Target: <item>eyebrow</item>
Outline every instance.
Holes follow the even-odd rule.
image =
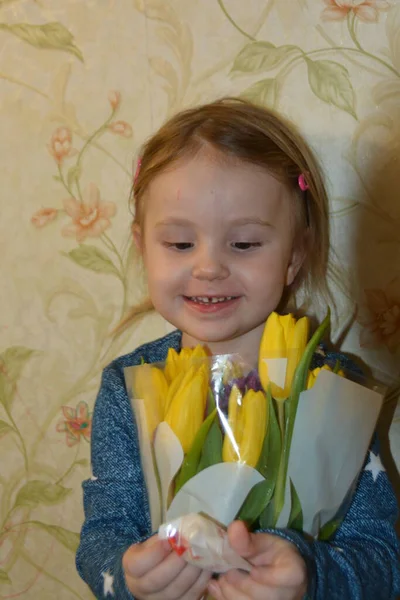
[[[266,227],[274,227],[271,223],[262,219],[255,217],[244,217],[233,220],[228,224],[231,226],[239,226],[251,224],[256,225],[260,225]],[[155,227],[160,227],[173,225],[182,226],[193,226],[194,223],[188,219],[180,218],[167,218],[163,220],[156,223]]]

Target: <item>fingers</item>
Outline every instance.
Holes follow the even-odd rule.
[[[138,583],[141,591],[145,594],[157,594],[161,592],[164,594],[164,598],[178,598],[188,590],[196,581],[200,573],[200,569],[192,565],[188,565],[184,560],[173,552],[154,568],[141,577]]]
[[[248,600],[253,597],[247,595],[242,588],[243,583],[247,576],[240,571],[234,570],[236,576],[232,577],[233,571],[230,571],[226,574],[222,576],[216,581],[212,581],[208,587],[208,590],[215,600]],[[264,589],[264,598],[266,597]]]
[[[276,563],[282,553],[287,552],[288,546],[295,548],[291,543],[275,535],[260,533],[249,533],[243,522],[235,521],[228,527],[228,536],[230,544],[237,553],[254,565],[266,565]]]
[[[167,541],[163,541],[159,540],[158,536],[153,536],[144,543],[133,545],[126,551],[123,557],[123,567],[125,572],[130,576],[134,578],[139,578],[162,562],[172,551],[170,546]]]
[[[146,542],[130,548],[125,554],[123,561],[127,585],[132,594],[136,597],[151,600],[177,600],[181,598],[185,600],[197,600],[204,591],[211,577],[210,573],[203,571],[197,567],[186,563],[183,559],[170,549],[167,541],[167,546],[155,536]]]

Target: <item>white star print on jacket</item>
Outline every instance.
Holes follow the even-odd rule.
[[[365,467],[365,471],[371,471],[374,482],[376,481],[378,477],[381,472],[385,472],[385,468],[383,466],[379,455],[375,455],[371,450],[369,453],[369,457],[370,461]]]
[[[113,587],[114,577],[108,572],[104,572],[103,571],[102,576],[104,580],[104,595],[106,598],[109,594],[114,597],[114,592]]]

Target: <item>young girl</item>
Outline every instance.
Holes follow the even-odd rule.
[[[217,600],[296,600],[305,597],[316,599],[391,600],[400,592],[399,553],[394,527],[397,506],[389,481],[380,462],[376,443],[371,449],[349,512],[331,542],[313,541],[291,530],[274,530],[249,534],[242,522],[234,522],[228,530],[232,547],[255,566],[250,573],[233,570],[215,580],[198,568],[187,564],[151,531],[149,509],[140,459],[137,431],[124,382],[124,367],[166,360],[167,349],[203,344],[214,354],[238,353],[255,367],[264,323],[272,310],[283,311],[299,287],[309,299],[325,291],[329,248],[328,203],[320,171],[307,145],[280,117],[266,110],[231,98],[180,113],[173,118],[145,145],[133,189],[135,202],[134,240],[141,253],[147,273],[150,303],[177,330],[114,361],[104,372],[94,412],[92,439],[92,479],[83,483],[85,516],[76,568],[98,598],[153,600],[197,600],[209,591]]]

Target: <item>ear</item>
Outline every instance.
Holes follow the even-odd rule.
[[[296,243],[293,247],[289,263],[287,268],[285,286],[290,286],[294,281],[304,261],[306,254],[305,240],[301,240]]]
[[[137,223],[133,223],[132,228],[132,234],[135,246],[140,253],[141,255],[143,252],[143,238],[142,231],[140,227]]]

